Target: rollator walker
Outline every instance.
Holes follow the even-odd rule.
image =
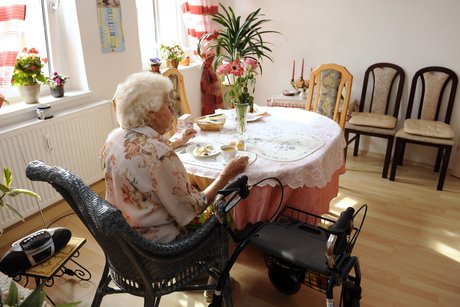
[[[208,306],[214,307],[221,306],[221,290],[228,279],[229,271],[245,247],[250,244],[263,252],[270,280],[274,287],[284,294],[291,295],[298,292],[302,284],[326,294],[326,307],[334,307],[333,287],[342,286],[339,306],[352,307],[359,307],[361,295],[361,272],[358,258],[352,255],[352,250],[361,231],[367,212],[367,205],[363,205],[357,210],[351,207],[342,212],[337,219],[327,218],[291,207],[286,205],[272,222],[264,223],[260,222],[249,227],[242,235],[238,235],[227,225],[227,232],[234,241],[239,243],[230,258],[218,282],[212,303]],[[226,215],[242,199],[246,198],[250,192],[246,176],[242,176],[225,188],[219,191],[215,202],[216,216],[221,223],[227,223]],[[355,219],[360,221],[355,224]]]

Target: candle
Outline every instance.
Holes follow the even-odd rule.
[[[304,59],[302,59],[301,75],[301,79],[303,79],[304,67]]]
[[[295,60],[293,60],[293,64],[292,75],[291,80],[293,81],[294,80],[295,68]]]

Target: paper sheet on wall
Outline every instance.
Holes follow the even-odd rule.
[[[96,0],[99,28],[100,35],[101,47],[103,53],[117,52],[121,52],[125,51],[125,45],[122,26],[122,19],[120,1],[118,0]]]

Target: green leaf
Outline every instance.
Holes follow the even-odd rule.
[[[42,306],[46,295],[43,289],[45,283],[41,283],[24,301],[20,304],[20,307],[33,307]]]
[[[10,187],[12,180],[12,173],[10,169],[6,167],[4,167],[3,170],[3,180],[4,184],[8,187]]]
[[[3,203],[4,206],[6,206],[6,208],[12,212],[20,219],[24,222],[25,221],[21,214],[12,206],[6,203]]]
[[[12,188],[14,189],[10,189],[10,191],[5,194],[11,197],[14,197],[21,194],[25,194],[36,198],[41,199],[39,195],[36,193],[32,191],[26,189],[16,188]]]
[[[16,306],[19,300],[18,289],[16,283],[13,281],[11,281],[8,292],[8,295],[5,301],[4,300],[4,304],[11,306]]]
[[[9,188],[5,185],[1,183],[0,184],[0,189],[3,193],[7,193],[9,190]]]

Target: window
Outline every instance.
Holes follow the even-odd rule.
[[[39,0],[2,0],[0,6],[5,6],[17,4],[26,4],[26,16],[25,21],[13,20],[5,20],[1,22],[0,29],[0,42],[3,46],[0,51],[22,50],[23,47],[33,47],[39,51],[41,57],[48,57],[47,44],[45,33],[44,12],[42,8],[43,2]],[[10,101],[10,103],[13,103],[19,99],[14,99],[19,95],[16,88],[7,84],[2,86],[0,90]],[[11,76],[13,69],[4,67],[0,68],[2,76]],[[45,75],[49,75],[49,65],[44,65],[43,70]]]
[[[136,0],[138,18],[139,38],[142,61],[145,68],[150,67],[149,62],[149,58],[159,55],[159,44],[164,43],[178,42],[189,51],[189,43],[180,8],[180,0]]]

